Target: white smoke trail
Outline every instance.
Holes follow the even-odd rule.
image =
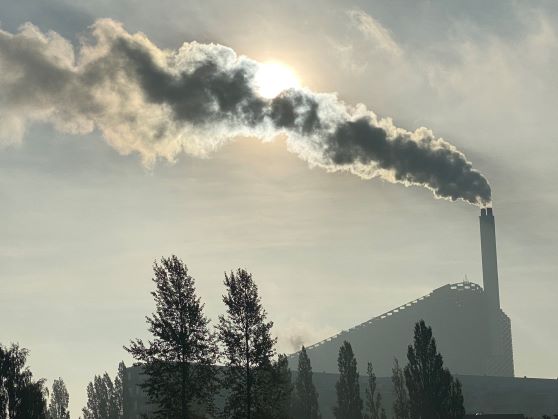
[[[363,178],[379,177],[394,183],[423,186],[432,190],[436,197],[453,200],[461,199],[476,205],[488,205],[491,200],[489,183],[455,147],[423,128],[411,132],[394,126],[390,119],[381,119],[362,105],[351,107],[339,100],[336,95],[314,93],[303,88],[288,89],[273,99],[259,95],[254,81],[260,64],[221,45],[186,43],[177,50],[161,50],[142,33],[130,34],[119,23],[109,19],[96,21],[91,28],[89,40],[83,40],[77,52],[70,43],[55,32],[44,33],[29,23],[13,34],[0,30],[0,143],[9,144],[22,141],[27,123],[34,121],[49,121],[60,131],[81,134],[98,129],[109,144],[122,154],[139,153],[147,166],[161,158],[173,161],[180,152],[204,156],[239,136],[253,136],[266,140],[282,133],[287,135],[288,148],[310,164],[331,171],[349,171]]]

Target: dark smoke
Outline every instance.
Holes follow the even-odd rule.
[[[287,90],[271,100],[258,94],[254,81],[260,65],[223,46],[186,43],[177,51],[162,51],[141,34],[130,34],[114,21],[101,19],[91,28],[94,42],[83,45],[78,56],[68,42],[55,33],[44,34],[29,24],[16,34],[0,32],[0,67],[3,71],[0,87],[0,110],[5,115],[0,121],[0,138],[11,140],[22,138],[26,120],[50,120],[61,130],[82,133],[98,128],[110,144],[122,153],[139,152],[147,165],[161,157],[172,160],[182,151],[194,154],[207,154],[237,136],[246,135],[269,139],[281,133],[287,134],[289,149],[310,163],[332,171],[345,170],[365,178],[380,177],[391,182],[423,186],[432,190],[436,197],[454,200],[460,199],[476,205],[490,204],[491,196],[488,182],[455,147],[422,128],[412,132],[395,127],[389,119],[380,119],[362,106],[351,109],[332,94],[317,94],[301,88]]]

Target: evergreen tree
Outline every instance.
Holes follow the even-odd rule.
[[[69,399],[69,395],[64,382],[61,377],[53,382],[52,388],[52,392],[50,396],[50,401],[49,405],[48,410],[49,419],[70,419],[70,414],[68,410]]]
[[[362,411],[363,403],[360,395],[359,376],[357,369],[357,364],[350,342],[344,341],[339,351],[338,361],[339,373],[340,373],[338,381],[336,384],[337,404],[334,408],[334,414],[337,419],[362,419]]]
[[[297,419],[321,419],[318,404],[318,395],[315,387],[313,383],[311,362],[303,345],[298,360],[298,369],[294,387],[293,402],[293,416]]]
[[[409,419],[409,402],[407,392],[405,386],[405,378],[402,370],[399,365],[399,361],[396,357],[394,361],[394,366],[392,370],[392,381],[394,388],[395,398],[393,404],[394,419]]]
[[[257,287],[250,274],[246,270],[238,269],[236,273],[225,274],[224,284],[226,288],[226,294],[222,297],[226,307],[226,314],[219,317],[218,332],[220,340],[223,345],[223,354],[227,368],[224,379],[228,394],[224,410],[225,416],[237,419],[247,419],[266,418],[265,413],[267,409],[266,402],[259,395],[266,394],[269,388],[269,380],[265,379],[272,369],[272,358],[275,353],[274,346],[277,340],[271,337],[271,329],[274,323],[266,321],[267,314],[262,306]]]
[[[376,393],[377,383],[376,376],[374,372],[372,364],[369,362],[367,366],[368,381],[367,386],[365,393],[366,407],[366,413],[365,417],[368,419],[381,419],[382,411],[383,411],[382,404],[382,397],[380,393]]]
[[[146,344],[140,339],[131,341],[129,348],[124,347],[135,359],[142,363],[147,378],[142,387],[146,390],[149,400],[155,407],[154,416],[160,418],[173,418],[186,419],[192,417],[199,405],[211,406],[215,386],[216,372],[214,366],[217,356],[217,348],[214,336],[208,329],[209,320],[203,314],[204,306],[196,295],[194,279],[188,273],[187,266],[175,255],[154,263],[154,281],[156,289],[151,293],[155,301],[156,308],[152,316],[146,318],[149,332],[153,335],[153,340]]]
[[[415,325],[414,342],[408,349],[408,365],[403,369],[410,402],[410,415],[412,419],[460,419],[464,417],[463,400],[460,383],[454,379],[448,369],[443,367],[443,360],[441,354],[437,352],[436,343],[432,335],[432,330],[422,320]]]
[[[26,365],[28,352],[25,348],[20,348],[17,344],[13,344],[9,347],[5,347],[0,344],[0,419],[46,419],[47,415],[47,411],[46,390],[43,379],[34,381],[30,370]]]

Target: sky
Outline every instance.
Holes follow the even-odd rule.
[[[133,362],[121,347],[136,337],[147,338],[145,318],[154,308],[150,294],[153,260],[175,253],[188,265],[211,320],[222,314],[223,272],[242,267],[253,273],[282,352],[293,352],[301,343],[311,344],[442,286],[467,279],[482,284],[477,206],[433,198],[432,191],[312,167],[289,151],[283,134],[265,143],[253,138],[239,138],[201,158],[180,152],[172,163],[162,158],[147,166],[140,152],[125,154],[96,130],[81,135],[61,132],[48,122],[29,123],[20,140],[0,144],[0,343],[18,342],[31,351],[29,362],[35,375],[50,380],[63,376],[69,390],[72,415],[77,417],[86,400],[85,387],[95,374],[115,372],[119,361]],[[277,61],[289,66],[304,85],[316,92],[336,92],[345,103],[361,104],[409,131],[425,126],[460,149],[490,183],[496,220],[502,309],[511,317],[516,376],[557,377],[556,297],[558,293],[556,249],[558,198],[557,136],[554,124],[558,98],[558,7],[554,2],[342,1],[140,1],[23,0],[0,2],[0,29],[12,33],[28,21],[44,32],[52,30],[76,44],[98,18],[110,18],[123,24],[128,33],[143,32],[158,48],[177,49],[185,42],[217,43],[259,62]]]

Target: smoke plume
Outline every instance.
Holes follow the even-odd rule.
[[[362,105],[351,108],[333,94],[315,93],[303,88],[287,89],[274,98],[265,98],[257,92],[255,80],[260,64],[221,45],[190,42],[173,51],[160,49],[141,33],[130,34],[117,22],[105,19],[96,21],[77,49],[55,32],[44,33],[31,24],[26,24],[16,33],[0,32],[0,144],[21,142],[27,123],[35,121],[49,121],[60,131],[81,134],[98,129],[110,145],[122,154],[139,153],[147,166],[162,158],[173,161],[181,151],[202,157],[240,136],[249,136],[269,140],[281,133],[286,135],[288,148],[312,166],[318,166],[330,171],[349,171],[363,178],[379,177],[390,182],[427,187],[436,197],[452,200],[460,199],[475,205],[485,205],[491,202],[490,186],[484,176],[474,169],[463,153],[425,128],[409,131],[394,126],[391,120],[378,117]]]

